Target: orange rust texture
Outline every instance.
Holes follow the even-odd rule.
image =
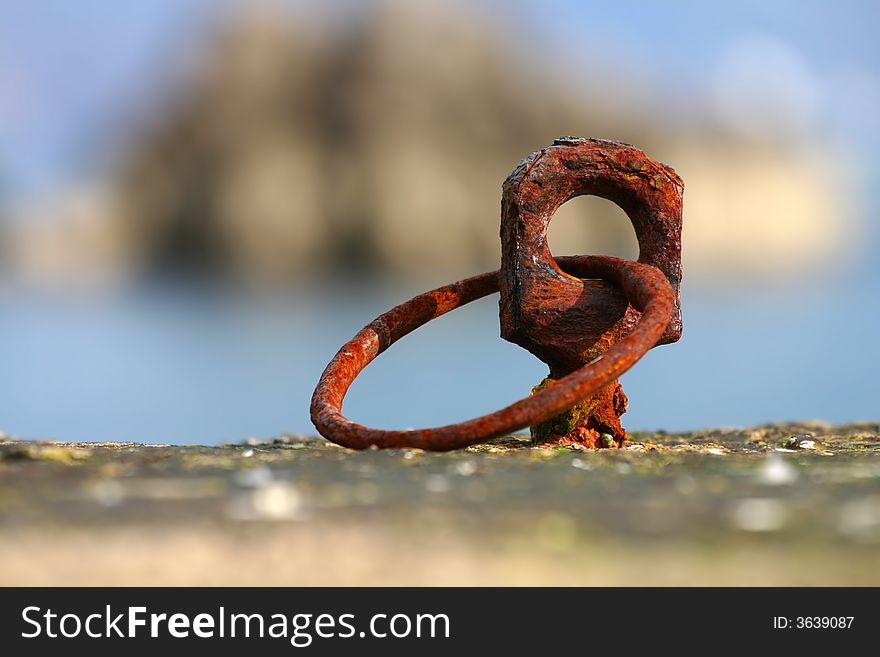
[[[607,280],[585,279],[552,256],[547,241],[547,228],[557,208],[575,196],[590,194],[606,198],[620,206],[631,220],[640,245],[639,262],[657,267],[666,277],[675,292],[675,306],[658,345],[677,341],[681,332],[679,285],[681,278],[681,220],[683,183],[673,170],[653,160],[637,148],[620,142],[564,137],[526,158],[504,182],[502,202],[502,263],[500,279],[500,313],[502,337],[530,351],[549,366],[551,379],[559,380],[597,358],[629,334],[641,315],[618,286]],[[627,437],[618,419],[626,409],[626,398],[616,381],[564,413],[532,427],[532,435],[540,439],[602,447],[619,446]]]
[[[312,397],[311,418],[321,434],[339,444],[358,449],[370,447],[415,447],[434,450],[458,449],[529,426],[539,442],[547,439],[595,447],[619,447],[627,436],[619,420],[628,402],[617,381],[650,347],[677,341],[682,331],[680,306],[682,181],[671,168],[653,160],[634,146],[614,141],[565,137],[523,159],[503,184],[501,228],[502,254],[501,269],[422,294],[376,318],[337,353],[322,375]],[[535,388],[532,395],[496,412],[463,422],[426,429],[398,430],[373,429],[351,421],[342,414],[342,403],[349,387],[361,370],[395,341],[431,319],[498,289],[502,337],[530,351],[548,365],[551,381]],[[586,193],[604,197],[622,207],[634,226],[640,249],[638,263],[605,256],[553,257],[547,243],[547,228],[555,210],[569,199]]]
[[[541,390],[498,411],[460,423],[421,429],[389,430],[366,427],[346,418],[341,411],[345,395],[358,374],[381,353],[397,340],[430,320],[465,304],[498,290],[500,273],[496,271],[470,278],[420,295],[377,317],[340,349],[323,372],[313,395],[310,409],[312,420],[321,434],[336,443],[354,449],[408,447],[441,451],[462,448],[538,424],[563,413],[616,380],[661,338],[675,308],[675,294],[664,275],[655,267],[606,256],[570,256],[558,258],[559,265],[578,276],[597,278],[612,282],[623,290],[630,303],[640,314],[638,325],[599,358]]]
[[[567,411],[544,422],[530,427],[531,434],[534,442],[543,444],[576,445],[592,448],[620,448],[628,436],[620,421],[620,416],[626,412],[628,399],[619,382],[615,380]],[[541,389],[555,384],[555,380],[549,377],[533,389],[533,393]]]

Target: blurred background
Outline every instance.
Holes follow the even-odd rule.
[[[499,266],[500,184],[521,158],[564,134],[614,138],[635,144],[678,171],[685,181],[683,306],[685,326],[681,343],[653,350],[622,381],[631,401],[626,427],[675,430],[816,418],[835,422],[877,418],[880,264],[876,261],[880,130],[880,5],[869,1],[589,2],[338,0],[333,2],[180,0],[117,3],[82,0],[73,4],[0,1],[0,430],[26,438],[214,443],[314,431],[307,416],[310,393],[334,351],[372,318],[415,293]],[[432,322],[381,356],[352,387],[345,412],[362,423],[390,428],[432,425],[466,419],[519,399],[545,375],[545,367],[526,352],[498,338],[497,296]],[[602,199],[583,197],[565,204],[550,226],[553,253],[602,253],[638,257],[634,233],[622,210]]]

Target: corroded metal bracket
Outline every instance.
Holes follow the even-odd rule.
[[[549,365],[551,381],[556,380],[594,360],[630,332],[640,316],[617,286],[603,280],[585,280],[557,265],[547,244],[547,229],[555,211],[565,202],[579,195],[596,195],[610,200],[623,209],[633,224],[640,248],[639,262],[658,268],[665,275],[675,294],[675,305],[668,324],[657,345],[678,341],[682,328],[680,303],[682,206],[683,182],[672,169],[655,161],[633,146],[615,141],[566,137],[555,140],[554,145],[532,153],[518,165],[503,184],[501,232],[500,315],[502,337],[525,348]],[[593,444],[604,432],[613,436],[617,445],[626,436],[616,419],[626,409],[626,399],[619,387],[606,393],[605,410],[594,428]]]
[[[671,169],[648,158],[642,151],[620,142],[566,137],[524,159],[504,183],[502,205],[502,268],[421,294],[376,318],[341,348],[322,374],[311,401],[311,418],[322,435],[339,444],[356,449],[371,447],[414,447],[432,450],[447,450],[468,446],[530,426],[537,439],[552,439],[595,447],[619,447],[627,437],[618,420],[626,408],[626,398],[616,380],[653,346],[676,341],[681,334],[680,279],[682,181]],[[395,341],[436,317],[500,289],[501,336],[531,351],[550,366],[550,377],[525,398],[495,412],[460,423],[424,429],[390,430],[369,428],[349,420],[341,412],[346,392],[360,372]],[[618,204],[632,220],[641,250],[638,263],[607,256],[571,256],[554,259],[547,245],[547,229],[554,212],[566,201],[583,193],[601,196]]]
[[[640,248],[638,262],[654,266],[665,274],[676,295],[674,311],[658,345],[678,341],[682,328],[680,303],[682,202],[683,182],[672,169],[650,159],[644,152],[621,142],[595,139],[560,138],[550,147],[532,153],[516,167],[503,186],[501,231],[502,251],[500,286],[501,337],[524,347],[549,365],[554,376],[562,376],[592,360],[631,329],[638,316],[618,287],[601,280],[583,280],[560,269],[550,252],[547,241],[547,229],[555,211],[565,202],[580,195],[597,195],[620,205],[632,222]]]

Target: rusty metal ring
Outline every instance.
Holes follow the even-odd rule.
[[[353,449],[407,447],[439,451],[457,449],[498,437],[546,420],[567,410],[620,376],[657,343],[664,331],[675,303],[675,294],[662,272],[653,266],[607,256],[571,256],[556,259],[557,266],[567,275],[581,278],[598,277],[617,284],[622,288],[632,306],[641,313],[638,324],[622,339],[613,345],[601,356],[561,379],[551,386],[495,412],[460,423],[431,428],[407,430],[385,430],[366,427],[343,417],[342,408],[345,395],[358,374],[381,353],[400,338],[431,320],[465,304],[499,290],[499,271],[490,272],[460,281],[417,296],[378,317],[341,348],[325,369],[314,392],[310,408],[312,421],[320,433],[333,442]]]

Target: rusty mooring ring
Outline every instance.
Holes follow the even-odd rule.
[[[600,278],[619,284],[630,303],[641,315],[638,323],[625,337],[611,346],[603,355],[561,379],[556,384],[493,413],[462,422],[433,428],[406,430],[388,430],[369,428],[351,421],[341,414],[344,397],[358,374],[382,352],[399,339],[429,321],[463,305],[499,290],[498,271],[481,274],[419,295],[379,316],[342,347],[325,369],[313,394],[310,408],[312,422],[323,436],[336,443],[352,449],[409,447],[438,451],[457,449],[485,441],[544,421],[565,411],[614,380],[626,371],[658,341],[665,329],[675,302],[675,295],[665,276],[653,266],[607,256],[572,256],[557,258],[556,263],[569,274],[584,278]]]

